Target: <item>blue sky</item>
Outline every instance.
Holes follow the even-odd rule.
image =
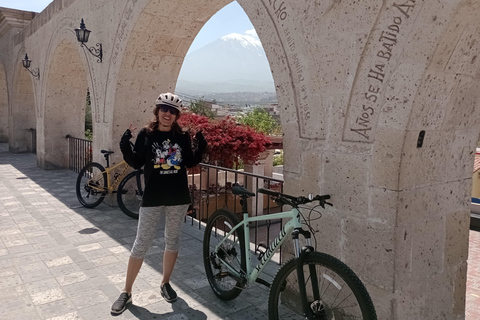
[[[253,26],[243,10],[238,3],[235,1],[226,6],[211,18],[204,26],[195,39],[190,49],[190,52],[195,50],[227,34],[234,33],[245,34],[245,31],[253,29]],[[50,0],[0,0],[0,7],[10,8],[29,11],[40,12],[53,1]]]

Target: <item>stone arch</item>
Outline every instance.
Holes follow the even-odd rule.
[[[405,49],[408,60],[402,58],[403,69],[392,83],[392,87],[396,87],[399,80],[403,84],[401,101],[407,99],[407,103],[397,103],[406,107],[409,117],[399,121],[398,110],[387,110],[382,121],[390,127],[401,126],[405,128],[398,173],[399,202],[397,212],[396,231],[397,253],[394,259],[405,263],[396,265],[395,272],[399,306],[395,316],[399,319],[414,316],[424,318],[442,318],[445,314],[444,307],[449,308],[446,318],[461,319],[465,314],[465,292],[466,288],[472,178],[473,164],[480,131],[480,62],[477,58],[480,48],[478,37],[480,30],[480,23],[476,17],[480,9],[480,3],[467,6],[461,5],[432,11],[423,6],[418,13],[420,21],[430,16],[444,18],[447,13],[448,21],[443,28],[428,26],[422,30],[415,28],[422,37],[422,48],[413,48],[420,43],[408,44]],[[418,293],[433,290],[440,287],[439,299],[420,297]],[[412,310],[416,303],[424,303],[433,307],[428,310]],[[392,137],[393,131],[383,129],[387,136]],[[409,92],[414,93],[410,98],[406,99]],[[387,137],[382,144],[392,139]],[[411,83],[404,83],[409,78]]]
[[[9,112],[8,103],[9,105],[8,96],[8,89],[7,85],[6,74],[3,59],[0,59],[0,142],[8,142],[9,132]]]
[[[65,31],[64,36],[59,38],[48,55],[48,60],[44,74],[44,99],[42,111],[42,136],[44,140],[38,142],[39,165],[44,169],[68,166],[68,145],[66,137],[68,135],[79,138],[84,138],[86,98],[88,86],[87,71],[82,57],[79,53],[79,49],[72,32]]]
[[[285,166],[286,192],[329,192],[335,207],[324,212],[321,221],[322,250],[339,257],[355,270],[367,284],[381,319],[421,319],[438,318],[461,319],[464,312],[469,186],[474,147],[478,136],[478,83],[480,59],[474,53],[479,51],[479,3],[466,1],[427,3],[413,0],[397,1],[239,1],[256,29],[271,65],[282,113],[282,125],[285,131]],[[108,63],[108,78],[99,72],[99,82],[105,83],[105,109],[97,113],[98,126],[109,125],[100,135],[116,146],[121,133],[129,122],[144,123],[150,116],[151,105],[159,90],[173,90],[181,63],[195,35],[211,16],[230,1],[208,0],[194,2],[185,0],[124,0],[125,8],[111,46],[106,41],[104,67]],[[45,70],[43,109],[38,118],[50,118],[51,105],[59,101],[53,93],[70,89],[49,78],[59,56],[56,41]],[[61,144],[66,133],[47,132],[47,127],[55,127],[46,119],[44,135]],[[416,144],[422,130],[426,133],[422,143]],[[59,151],[51,147],[49,162]],[[106,22],[105,34],[115,33]],[[171,17],[180,12],[183,18],[177,21]],[[71,16],[75,15],[79,7],[72,7]],[[63,74],[61,69],[51,75]],[[12,101],[11,106],[22,108]]]
[[[36,129],[37,125],[35,102],[34,79],[28,71],[23,66],[21,61],[25,55],[25,49],[23,48],[17,56],[14,72],[13,83],[13,87],[11,105],[9,116],[9,149],[13,152],[32,152],[32,135],[30,129]]]
[[[285,166],[286,188],[298,192],[325,191],[331,194],[335,209],[324,211],[318,227],[323,240],[322,249],[340,258],[361,276],[371,293],[380,319],[461,319],[465,312],[465,300],[471,172],[475,147],[479,137],[480,87],[480,70],[478,37],[480,24],[475,16],[480,10],[479,5],[452,4],[433,8],[420,2],[406,1],[401,4],[393,2],[368,7],[369,12],[358,17],[355,13],[365,10],[364,3],[338,2],[332,5],[328,3],[312,3],[313,8],[292,19],[303,19],[295,23],[299,28],[294,39],[295,49],[302,43],[304,49],[296,53],[306,55],[309,61],[296,63],[292,53],[287,52],[286,59],[292,59],[290,80],[297,95],[297,120],[300,137],[296,136],[295,126],[282,116],[282,124],[287,122],[285,153],[298,155]],[[289,47],[287,24],[275,26],[280,29],[285,48]]]
[[[108,117],[112,124],[112,141],[118,140],[130,122],[142,127],[152,116],[152,110],[153,104],[160,91],[174,91],[178,75],[187,52],[196,35],[207,20],[219,10],[232,1],[228,0],[201,1],[193,3],[184,1],[146,0],[143,8],[133,24],[133,28],[128,36],[123,54],[119,58],[115,55],[111,62],[119,64],[116,80],[115,94],[109,97],[110,101],[114,100],[107,112]],[[177,18],[180,11],[182,19]]]
[[[86,101],[87,88],[90,92],[92,115],[98,114],[98,85],[94,68],[90,65],[89,54],[78,43],[75,36],[74,29],[78,27],[78,22],[72,17],[68,16],[62,18],[55,24],[55,28],[49,36],[49,41],[46,47],[46,52],[44,64],[45,75],[42,79],[42,85],[40,101],[37,105],[37,112],[39,115],[39,119],[38,135],[42,138],[38,141],[37,152],[39,166],[46,169],[52,167],[64,167],[68,165],[68,160],[65,155],[57,159],[56,155],[51,153],[59,151],[54,148],[47,148],[48,144],[45,131],[48,125],[53,130],[51,119],[46,118],[47,114],[52,111],[50,103],[52,101],[56,104],[60,103],[59,94],[51,94],[57,90],[59,92],[68,92],[67,96],[75,98],[75,105],[78,106],[73,114],[79,119],[77,124],[68,128],[59,129],[62,131],[69,131],[63,137],[68,134],[73,137],[80,138],[84,138],[85,104],[80,102],[82,94],[82,87],[84,87],[84,94],[83,101]],[[68,81],[72,81],[72,86],[68,87],[68,83],[59,81],[64,75]],[[65,69],[58,68],[58,63],[68,65]],[[58,163],[52,163],[47,159],[55,158]],[[71,54],[71,57],[60,57],[64,54]],[[75,71],[78,77],[75,83]],[[57,97],[52,100],[53,95]],[[53,74],[53,78],[48,76]],[[57,133],[59,137],[61,133]]]

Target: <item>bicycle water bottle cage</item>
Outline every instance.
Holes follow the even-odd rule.
[[[259,243],[257,246],[257,247],[255,251],[257,254],[257,252],[259,253],[258,256],[258,260],[261,260],[265,253],[267,249],[268,249],[266,245],[262,243]]]

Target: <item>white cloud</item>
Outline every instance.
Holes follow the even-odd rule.
[[[257,33],[255,29],[249,29],[251,30],[247,30],[246,29],[245,34],[252,36],[256,38],[258,38],[258,37]]]

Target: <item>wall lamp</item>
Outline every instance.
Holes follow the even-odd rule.
[[[23,59],[22,61],[23,67],[29,71],[38,81],[40,79],[40,75],[39,68],[36,68],[33,72],[29,69],[31,64],[31,60],[28,59],[28,55],[26,53],[24,61]]]
[[[75,29],[76,36],[79,43],[80,41],[81,45],[81,46],[85,47],[92,55],[98,58],[97,63],[101,63],[103,54],[102,48],[102,44],[97,42],[96,46],[100,48],[97,49],[93,47],[89,48],[84,44],[88,42],[88,39],[91,31],[85,28],[84,20],[82,17],[81,21],[80,28]]]

